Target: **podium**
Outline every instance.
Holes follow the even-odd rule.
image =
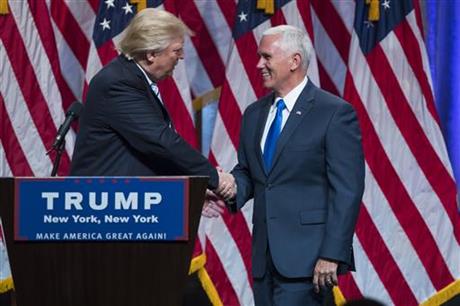
[[[18,239],[14,228],[18,226],[18,212],[15,213],[15,203],[18,196],[17,178],[0,178],[0,214],[3,224],[10,264],[15,287],[17,306],[37,306],[41,305],[52,306],[99,306],[133,305],[140,306],[173,306],[182,304],[182,295],[186,282],[208,179],[204,177],[184,177],[186,187],[184,191],[188,200],[185,222],[189,237],[178,241],[147,241],[143,240],[117,241],[25,241]],[[150,178],[156,180],[171,180],[171,178]]]

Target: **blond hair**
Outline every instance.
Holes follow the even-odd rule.
[[[146,8],[135,15],[128,26],[125,30],[122,38],[116,46],[118,51],[124,54],[129,58],[133,58],[148,51],[160,52],[167,48],[173,39],[184,36],[186,34],[191,34],[187,27],[182,21],[172,14],[162,10],[150,8]]]

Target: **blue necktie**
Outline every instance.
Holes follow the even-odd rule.
[[[264,146],[264,152],[263,154],[265,170],[266,170],[267,174],[271,168],[276,147],[279,136],[281,132],[282,122],[282,115],[283,111],[286,107],[284,102],[281,98],[277,103],[276,107],[277,109],[275,117],[272,123],[268,132],[266,140]]]

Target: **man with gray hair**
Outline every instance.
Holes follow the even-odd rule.
[[[302,30],[291,26],[284,25],[271,28],[264,32],[258,50],[260,58],[257,64],[265,86],[273,91],[249,106],[243,115],[238,153],[238,163],[232,172],[237,182],[236,208],[240,209],[250,199],[254,197],[252,256],[252,273],[254,281],[255,305],[270,306],[322,305],[325,297],[337,283],[337,274],[346,272],[353,268],[352,239],[364,187],[364,163],[359,126],[355,112],[350,104],[316,87],[307,77],[308,59],[313,50],[308,38]],[[217,205],[215,201],[208,205]]]
[[[166,11],[149,8],[141,11],[132,19],[117,47],[121,54],[96,74],[90,83],[85,108],[80,121],[80,127],[72,162],[71,175],[87,176],[145,176],[168,175],[205,175],[210,177],[208,187],[219,192],[229,192],[233,187],[234,180],[230,174],[218,172],[205,157],[195,150],[176,133],[157,86],[157,82],[171,75],[178,61],[184,58],[183,50],[184,36],[188,33],[188,29],[182,21]]]

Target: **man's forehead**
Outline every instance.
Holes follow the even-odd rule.
[[[278,34],[269,34],[263,35],[260,42],[262,43],[262,41],[268,42],[272,43],[279,40],[281,37],[281,33],[276,33]]]
[[[175,49],[182,48],[184,44],[184,41],[182,40],[175,40],[171,41],[169,45],[168,44],[167,49]]]
[[[279,43],[279,34],[276,34],[272,35],[264,35],[262,38],[258,47],[258,53],[270,53],[277,50],[277,49],[281,49],[281,47]]]

